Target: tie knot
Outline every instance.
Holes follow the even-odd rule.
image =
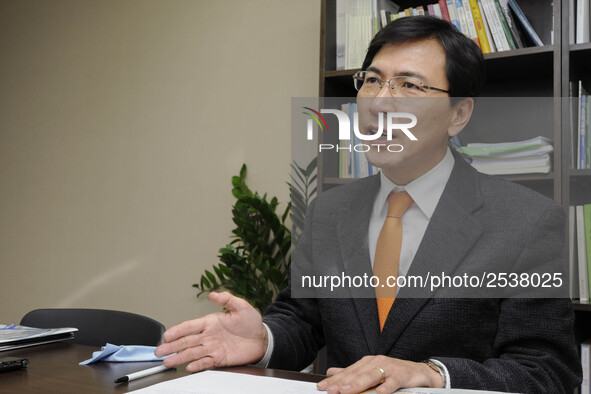
[[[401,192],[397,193],[392,193],[388,196],[389,204],[388,210],[387,217],[393,217],[400,218],[405,212],[414,202],[411,196],[406,192]]]

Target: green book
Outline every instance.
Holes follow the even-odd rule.
[[[586,147],[585,145],[586,153],[586,164],[585,168],[591,168],[591,106],[589,102],[591,95],[587,95],[586,116],[586,125],[585,123],[586,131]]]
[[[517,48],[513,39],[511,31],[509,26],[505,18],[504,12],[503,11],[499,2],[499,0],[494,0],[495,5],[498,15],[499,13],[499,18],[503,27],[504,32],[511,49],[513,50]]]
[[[583,206],[584,226],[584,232],[585,232],[584,236],[586,249],[587,262],[589,281],[591,285],[591,204],[586,204]]]

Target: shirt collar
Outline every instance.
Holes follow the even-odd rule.
[[[447,148],[446,154],[442,160],[434,167],[426,173],[404,186],[398,186],[386,177],[382,171],[380,171],[380,189],[376,198],[374,209],[378,210],[387,209],[385,206],[387,197],[392,191],[397,192],[407,191],[414,201],[414,202],[423,213],[430,219],[434,211],[452,171],[455,161],[449,148]]]

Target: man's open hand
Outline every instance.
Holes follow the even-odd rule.
[[[225,307],[227,311],[210,314],[198,319],[187,321],[171,328],[166,331],[163,336],[165,343],[157,347],[155,354],[159,357],[177,353],[165,359],[163,364],[169,367],[174,367],[188,362],[187,371],[195,372],[214,367],[241,365],[257,362],[263,358],[267,347],[267,331],[262,322],[262,318],[259,312],[245,300],[234,296],[227,292],[209,294],[209,300],[218,305]]]

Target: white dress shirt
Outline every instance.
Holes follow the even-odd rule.
[[[388,208],[387,197],[392,191],[401,192],[406,191],[410,195],[414,202],[408,210],[402,215],[402,223],[403,229],[401,254],[399,262],[399,277],[407,274],[431,218],[451,174],[454,164],[454,159],[449,147],[445,156],[436,166],[423,175],[404,186],[398,186],[386,177],[383,172],[380,172],[380,189],[375,199],[369,223],[368,236],[368,241],[371,263],[373,267],[378,237],[386,217]],[[265,323],[268,334],[268,345],[264,358],[255,365],[266,367],[270,360],[274,345],[272,332]],[[446,377],[446,388],[451,388],[449,372],[446,367],[438,360],[430,359],[442,372]]]

